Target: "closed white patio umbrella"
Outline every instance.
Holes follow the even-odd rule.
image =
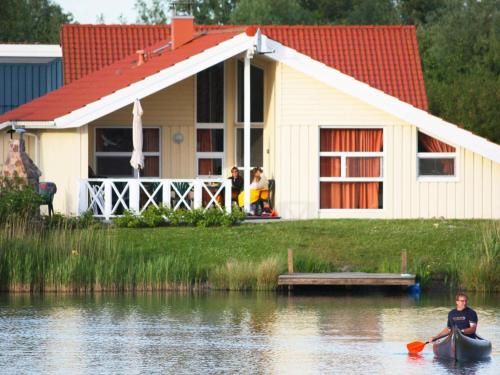
[[[130,163],[133,168],[137,170],[137,175],[139,178],[139,168],[144,168],[143,142],[142,125],[142,117],[143,111],[139,100],[137,98],[134,102],[133,113],[133,130],[132,128],[133,151]]]

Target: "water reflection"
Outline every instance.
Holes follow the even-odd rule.
[[[59,295],[34,296],[26,295],[0,295],[0,366],[2,373],[129,373],[133,374],[152,373],[339,373],[411,374],[432,373],[455,374],[493,374],[500,363],[496,353],[489,362],[461,365],[434,360],[430,346],[417,356],[408,356],[405,346],[408,341],[424,340],[444,326],[447,313],[453,302],[453,296],[424,296],[418,301],[401,295],[297,295],[226,293],[185,293],[127,295],[99,294],[89,296]],[[474,305],[480,316],[480,332],[493,342],[494,350],[500,345],[499,317],[500,309],[496,298],[476,297]]]
[[[482,370],[489,367],[491,360],[490,358],[483,360],[471,362],[457,362],[453,360],[446,359],[442,359],[434,358],[433,362],[436,366],[434,367],[441,369],[445,372],[449,374],[460,375],[467,375],[482,374]]]

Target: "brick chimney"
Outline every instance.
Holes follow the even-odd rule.
[[[5,163],[4,163],[1,175],[5,177],[13,177],[17,176],[22,179],[24,183],[36,187],[42,173],[30,158],[25,151],[25,146],[24,139],[11,139],[9,145],[9,149]]]
[[[173,15],[171,22],[171,30],[172,50],[176,49],[192,40],[194,37],[194,16],[183,16]]]

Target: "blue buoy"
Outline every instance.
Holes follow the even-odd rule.
[[[408,287],[408,293],[413,296],[419,296],[421,291],[419,282],[415,284]]]

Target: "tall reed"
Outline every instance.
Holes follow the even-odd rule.
[[[250,261],[240,261],[232,259],[227,261],[225,264],[215,267],[209,276],[209,281],[212,288],[226,290],[274,290],[277,286],[278,277],[281,269],[279,261],[276,257],[271,257],[264,260],[259,263]]]
[[[178,289],[196,286],[206,282],[207,271],[200,266],[194,256],[177,259],[168,254],[158,254],[150,258],[142,252],[119,242],[110,230],[91,228],[83,230],[73,230],[62,225],[56,228],[48,229],[40,225],[35,225],[24,220],[12,219],[0,228],[0,289],[6,291],[109,291]]]
[[[492,291],[500,291],[500,220],[485,227],[482,231],[481,240],[472,248],[470,253],[463,257],[461,261],[457,260],[457,272],[460,283],[463,288],[472,290],[489,292]]]

